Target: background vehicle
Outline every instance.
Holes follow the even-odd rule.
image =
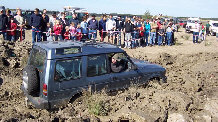
[[[146,84],[149,80],[156,79],[161,81],[159,82],[166,82],[166,77],[165,75],[166,71],[163,67],[143,61],[135,59],[131,59],[126,53],[125,51],[113,45],[104,43],[84,43],[78,42],[66,41],[64,42],[39,42],[35,44],[32,50],[29,58],[28,65],[24,68],[23,73],[23,83],[21,88],[28,100],[32,102],[35,107],[44,109],[55,108],[66,105],[75,94],[80,93],[84,90],[99,91],[105,88],[109,91],[110,90],[115,90],[124,88],[128,87],[132,84]],[[112,69],[112,58],[116,58],[117,62],[114,66],[118,65],[122,69],[116,72]]]
[[[186,32],[193,32],[193,25],[194,27],[195,23],[196,20],[199,24],[200,20],[199,18],[188,18],[187,24],[186,27]]]
[[[215,34],[218,33],[218,21],[210,21],[209,24],[211,25],[210,30],[211,35],[213,36],[217,35]]]
[[[180,20],[179,23],[180,26],[184,28],[186,28],[187,22],[186,20]]]
[[[71,6],[64,6],[64,11],[66,14],[66,18],[70,19],[71,17],[72,19],[72,14],[76,13],[79,21],[82,21],[83,16],[89,15],[88,14],[88,13],[86,9],[84,8],[75,7]]]

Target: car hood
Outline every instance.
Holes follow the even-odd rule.
[[[212,28],[211,26],[211,29],[218,30],[218,27],[213,26]]]
[[[139,69],[149,69],[147,68],[152,69],[162,68],[160,69],[164,68],[163,67],[159,65],[150,63],[150,62],[137,59],[131,58],[134,63],[137,67]]]

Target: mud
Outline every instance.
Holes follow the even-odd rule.
[[[207,41],[197,45],[192,44],[191,40],[186,40],[181,37],[184,33],[180,32],[175,35],[181,45],[175,45],[171,47],[151,47],[132,49],[126,49],[126,51],[131,57],[144,60],[161,65],[167,69],[167,83],[161,84],[161,85],[156,82],[151,82],[145,87],[132,86],[126,90],[118,91],[114,94],[96,93],[92,95],[85,93],[70,103],[65,107],[55,110],[44,110],[36,109],[31,106],[26,106],[25,98],[20,89],[20,86],[22,82],[22,69],[25,65],[27,57],[31,47],[31,42],[27,41],[13,43],[0,41],[0,104],[0,121],[79,121],[92,121],[96,122],[101,121],[111,121],[126,120],[139,122],[146,121],[150,122],[155,121],[194,121],[201,122],[218,121],[218,48],[218,43],[214,37],[208,37]],[[101,104],[102,108],[99,115],[93,114],[90,108],[90,106],[94,104]]]

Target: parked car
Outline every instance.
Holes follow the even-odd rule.
[[[212,36],[216,36],[216,33],[218,33],[218,21],[209,21],[210,26],[211,24],[210,31],[210,32]]]
[[[180,26],[184,28],[186,27],[187,23],[187,21],[185,20],[180,20],[179,23]]]
[[[67,41],[60,42],[38,42],[34,45],[29,58],[27,66],[23,69],[23,82],[21,88],[25,95],[28,99],[36,108],[44,109],[57,108],[66,105],[75,94],[80,93],[85,89],[93,92],[102,90],[104,88],[109,91],[111,90],[115,90],[129,87],[132,84],[144,84],[153,79],[158,79],[161,83],[166,81],[166,75],[165,77],[166,70],[161,66],[144,61],[130,58],[125,51],[113,45],[105,43],[97,43],[91,42],[87,43]],[[114,60],[117,62],[114,65]]]
[[[187,24],[186,27],[186,32],[193,32],[193,25],[194,27],[195,23],[196,20],[199,24],[200,20],[199,18],[188,18]]]

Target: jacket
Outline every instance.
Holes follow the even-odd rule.
[[[63,27],[62,25],[55,25],[54,28],[54,32],[56,35],[60,35],[62,31]]]
[[[6,30],[7,28],[8,23],[8,19],[6,15],[5,14],[1,14],[0,17],[0,30]]]
[[[32,14],[30,18],[30,25],[38,29],[40,29],[42,25],[43,19],[41,15],[42,14],[39,14],[35,15],[37,14]]]
[[[15,23],[10,23],[9,26],[9,30],[15,30],[13,31],[7,31],[8,35],[15,36],[17,27],[17,24]]]

